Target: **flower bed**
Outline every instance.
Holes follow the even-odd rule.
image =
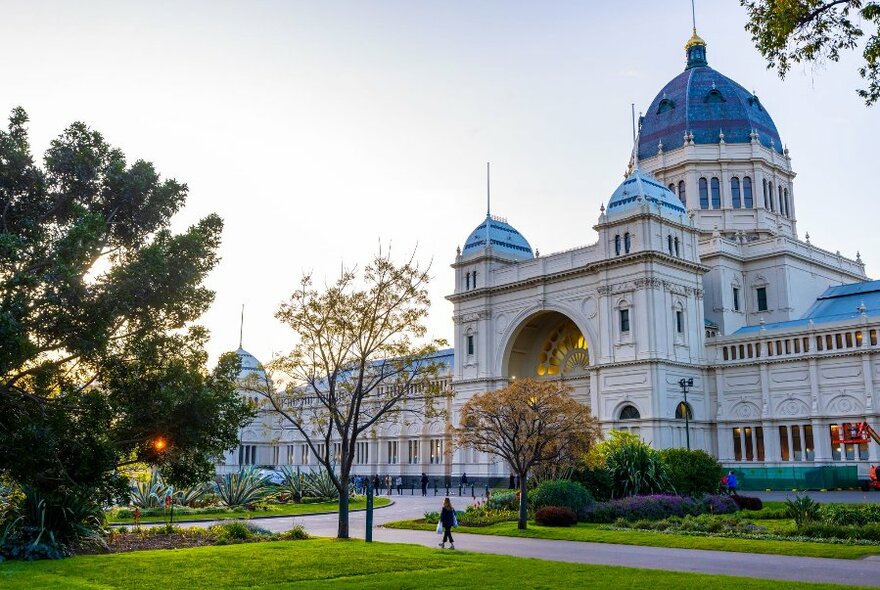
[[[671,495],[654,495],[650,496],[634,496],[595,504],[587,511],[586,518],[589,522],[611,523],[621,518],[629,521],[642,520],[661,520],[672,516],[683,517],[688,515],[695,516],[706,513],[713,514],[728,514],[736,512],[738,508],[736,504],[729,496],[717,495],[708,495],[698,499]]]

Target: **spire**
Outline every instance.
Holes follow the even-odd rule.
[[[706,58],[706,43],[697,33],[695,13],[695,0],[691,0],[692,10],[692,28],[693,32],[692,36],[688,41],[685,46],[687,58],[687,64],[686,69],[690,69],[694,67],[708,66]]]
[[[487,162],[487,217],[490,217],[491,213],[490,212],[490,193],[491,195],[490,186],[490,164],[491,163]]]
[[[243,330],[244,308],[244,304],[242,304],[241,314],[240,325],[240,336],[239,349],[242,349],[243,337]]]

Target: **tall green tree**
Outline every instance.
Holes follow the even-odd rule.
[[[75,122],[50,144],[41,166],[34,162],[29,144],[26,112],[14,108],[6,131],[0,131],[0,469],[21,485],[36,491],[48,506],[60,506],[68,495],[107,497],[125,487],[116,469],[129,463],[145,461],[159,467],[170,481],[186,485],[211,476],[214,458],[237,443],[237,430],[252,414],[251,408],[236,395],[234,383],[240,364],[234,355],[223,357],[213,371],[206,370],[206,330],[193,324],[212,301],[213,293],[201,285],[206,274],[215,266],[223,221],[212,214],[180,234],[171,233],[168,222],[184,203],[188,188],[172,179],[161,179],[151,163],[141,160],[128,164],[122,152],[84,124]]]
[[[856,91],[869,107],[880,99],[880,2],[859,0],[740,0],[741,5],[746,8],[749,19],[746,28],[759,51],[767,59],[769,68],[775,68],[782,79],[794,63],[820,63],[826,60],[838,61],[842,52],[855,49],[864,39],[863,62],[857,69],[867,86]]]

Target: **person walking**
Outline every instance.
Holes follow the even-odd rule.
[[[727,479],[727,483],[728,493],[731,495],[736,495],[736,491],[738,483],[736,476],[732,470],[728,474]]]
[[[398,495],[402,495],[403,482],[403,478],[401,476],[397,476],[395,482],[396,487]]]
[[[387,496],[391,497],[392,493],[392,477],[391,479],[390,474],[386,475],[385,482],[385,486],[387,490]]]
[[[449,497],[445,497],[440,514],[440,519],[439,523],[443,530],[443,538],[439,546],[444,549],[447,538],[450,544],[450,549],[455,550],[454,541],[452,536],[451,529],[457,525],[457,519]]]
[[[427,496],[427,487],[429,482],[429,478],[425,472],[423,472],[421,476],[421,488],[422,496],[425,497]]]

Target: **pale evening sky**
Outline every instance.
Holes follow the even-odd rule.
[[[456,249],[485,215],[485,161],[493,162],[493,213],[506,217],[543,254],[594,242],[598,210],[620,182],[631,151],[630,102],[643,111],[663,85],[684,68],[684,44],[692,32],[688,0],[612,2],[434,1],[191,2],[0,1],[0,51],[4,57],[0,112],[4,118],[17,104],[29,111],[32,142],[36,156],[72,121],[84,120],[130,158],[151,160],[163,175],[189,184],[189,201],[174,223],[178,229],[213,211],[225,218],[222,260],[207,282],[217,299],[202,321],[212,331],[211,356],[237,347],[240,305],[246,304],[244,347],[264,361],[292,345],[291,333],[272,316],[305,271],[333,280],[342,263],[364,263],[383,241],[402,257],[418,245],[417,258],[433,264],[431,334],[452,341],[451,305],[443,297],[453,291],[451,268]],[[880,240],[875,172],[879,107],[868,109],[857,96],[856,54],[818,69],[796,67],[784,82],[768,70],[743,29],[746,11],[732,1],[698,1],[696,26],[708,45],[709,65],[758,94],[792,153],[799,234],[810,233],[812,244],[853,257],[859,249],[872,277],[880,275]]]

